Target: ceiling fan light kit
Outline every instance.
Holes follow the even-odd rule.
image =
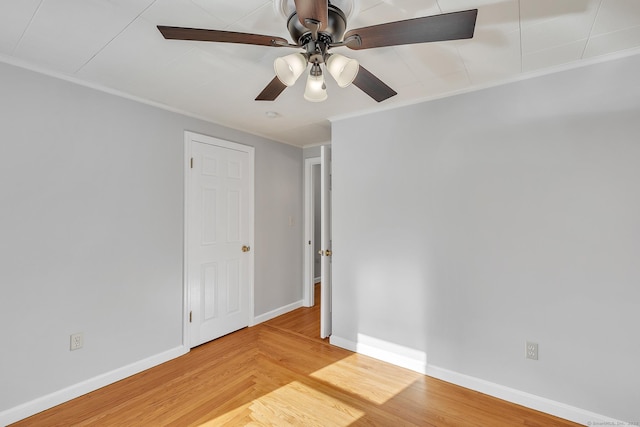
[[[332,76],[341,88],[345,88],[353,82],[357,75],[360,67],[358,61],[344,56],[340,54],[325,54],[326,60],[324,60],[326,69]],[[292,86],[307,68],[308,60],[304,54],[300,53],[297,53],[277,58],[274,62],[274,67],[277,78],[287,87]],[[328,98],[326,86],[319,60],[311,66],[305,90],[304,98],[309,101],[314,102],[321,102]]]
[[[159,30],[166,39],[207,41],[259,45],[263,46],[300,48],[304,49],[304,53],[296,53],[277,58],[274,62],[275,77],[255,99],[262,101],[274,101],[286,87],[292,86],[311,64],[303,98],[309,101],[318,102],[327,100],[327,92],[321,65],[323,64],[342,89],[352,83],[376,101],[381,102],[398,94],[356,61],[343,55],[328,53],[331,48],[344,47],[357,50],[411,44],[473,38],[478,9],[475,9],[392,22],[347,31],[347,18],[343,11],[326,0],[294,0],[295,8],[287,20],[287,27],[295,45],[280,37],[214,30],[159,26]]]

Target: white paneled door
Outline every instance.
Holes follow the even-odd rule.
[[[188,289],[189,331],[189,346],[194,347],[249,325],[252,320],[253,254],[253,148],[187,132],[186,137],[190,155],[187,175],[186,277]]]

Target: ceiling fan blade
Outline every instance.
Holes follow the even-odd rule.
[[[354,42],[347,42],[348,47],[355,50],[409,44],[473,38],[478,9],[463,11],[393,22],[350,30],[344,36],[344,41],[356,36],[360,39],[360,43]]]
[[[284,90],[287,86],[280,81],[277,76],[262,90],[262,92],[254,99],[257,101],[274,101]]]
[[[307,28],[308,26],[305,20],[309,19],[320,22],[320,26],[317,30],[322,30],[327,26],[328,20],[328,0],[295,0],[295,7],[300,23]]]
[[[396,92],[370,72],[360,65],[358,74],[352,83],[379,103],[397,94]]]
[[[280,47],[287,46],[298,47],[289,43],[286,39],[279,37],[246,33],[233,32],[216,30],[163,26],[157,26],[158,29],[166,39],[201,41],[221,42]]]

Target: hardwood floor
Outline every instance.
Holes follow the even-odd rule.
[[[312,308],[302,308],[251,328],[244,329],[193,349],[188,354],[21,421],[13,426],[169,426],[361,426],[573,426],[578,425],[551,416],[515,405],[332,346],[319,338],[319,304]]]

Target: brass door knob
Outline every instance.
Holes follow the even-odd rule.
[[[249,252],[250,250],[250,246],[243,245],[242,248],[242,252]]]
[[[323,256],[324,254],[323,250],[319,250],[318,253],[319,255]]]
[[[332,255],[332,251],[329,249],[328,249],[324,251],[324,255],[326,256],[330,256]]]

